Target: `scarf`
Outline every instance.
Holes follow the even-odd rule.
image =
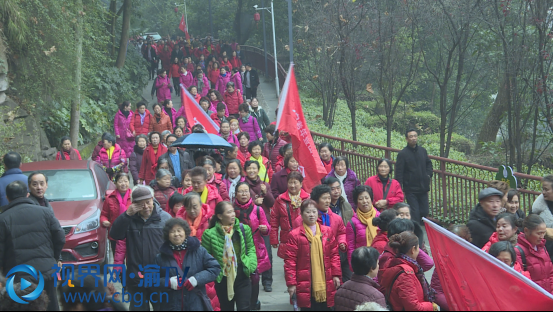
[[[329,173],[332,171],[332,166],[333,162],[332,158],[327,162],[323,160],[321,160],[323,165],[325,168],[328,174]]]
[[[238,268],[236,255],[234,247],[232,240],[232,236],[234,232],[234,226],[221,226],[223,231],[225,235],[225,241],[222,260],[223,264],[222,268],[223,272],[223,275],[227,277],[227,286],[228,300],[231,301],[234,297],[234,284],[237,274],[237,268]]]
[[[207,186],[205,186],[204,189],[201,194],[201,200],[202,204],[207,204],[208,190]]]
[[[301,195],[300,197],[301,191],[296,195],[295,196],[291,195],[288,191],[288,195],[290,199],[292,208],[295,209],[299,208],[301,206],[302,202]]]
[[[366,237],[367,245],[365,246],[371,246],[374,239],[378,233],[377,232],[377,227],[376,227],[372,225],[372,221],[375,216],[375,211],[374,207],[368,212],[364,212],[360,209],[357,209],[357,216],[358,218],[361,223],[366,225]]]
[[[142,114],[139,113],[139,115],[141,119],[141,125],[143,125],[145,120],[146,112],[145,112]]]
[[[242,120],[245,125],[249,120],[250,116],[249,112],[245,117],[242,117]]]
[[[130,197],[126,195],[132,191],[129,189],[128,188],[124,195],[122,195],[118,190],[117,193],[117,198],[120,205],[120,209],[119,214],[120,215],[125,212],[127,208],[127,203],[129,198]]]
[[[342,176],[339,176],[335,170],[334,175],[340,180],[340,184],[342,191],[343,197],[345,198],[346,202],[350,203],[348,201],[344,186],[344,182],[347,177],[347,172],[346,170],[346,174]]]
[[[201,222],[202,216],[202,209],[200,209],[200,211],[197,217],[193,220],[186,215],[186,221],[188,222],[191,229],[190,237],[191,236],[196,236],[198,228],[199,228]]]
[[[187,240],[185,239],[183,243],[179,245],[174,245],[171,243],[169,243],[170,248],[173,250],[179,251],[186,250],[187,246]]]
[[[234,202],[235,212],[237,217],[240,222],[245,224],[251,226],[250,216],[255,206],[253,203],[253,199],[251,197],[248,202],[244,204],[241,204],[236,198]],[[253,228],[252,231],[253,233]]]
[[[230,201],[233,202],[234,200],[235,194],[235,190],[236,186],[240,181],[242,177],[239,175],[234,179],[228,178],[228,180],[230,183],[228,189]]]
[[[151,145],[149,146],[147,155],[151,161],[152,164],[151,171],[154,177],[156,173],[157,162],[160,156],[166,153],[169,150],[163,144],[159,144],[157,147],[157,151],[154,151],[154,147]]]
[[[113,159],[112,158],[115,147],[116,146],[111,146],[110,148],[106,150],[107,155],[109,160]]]
[[[331,225],[330,221],[330,217],[327,211],[326,213],[319,210],[319,215],[321,216],[322,222],[323,225],[328,226],[330,227]]]
[[[139,147],[138,145],[134,145],[133,150],[136,154],[143,155],[144,151],[144,149]]]
[[[317,234],[313,235],[312,231],[307,224],[303,223],[303,225],[307,238],[310,243],[311,251],[310,261],[311,263],[311,282],[312,294],[316,302],[327,302],[326,293],[326,285],[325,270],[323,254],[323,247],[321,237],[321,232],[319,224],[316,224],[316,233]]]
[[[161,114],[157,114],[157,113],[154,115],[157,123],[159,124],[161,120]]]
[[[387,184],[388,184],[389,178],[384,178],[379,175],[378,174],[379,179],[383,185],[383,196],[384,196]],[[386,200],[385,196],[383,199]]]
[[[435,300],[435,292],[429,285],[425,278],[423,269],[422,268],[418,263],[418,262],[412,259],[408,256],[404,254],[400,254],[398,257],[414,265],[418,268],[416,275],[423,289],[424,297],[425,301],[432,302],[436,301]]]
[[[120,110],[122,114],[123,114],[125,118],[128,118],[129,114],[130,116],[130,111]]]
[[[259,165],[259,170],[258,175],[260,179],[264,182],[269,182],[269,178],[267,172],[267,168],[263,162],[263,157],[261,156],[260,155],[257,159],[252,156],[251,155],[250,160],[255,161],[257,161]]]

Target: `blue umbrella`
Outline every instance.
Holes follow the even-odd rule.
[[[211,148],[216,149],[220,148],[231,147],[231,146],[226,140],[221,137],[217,135],[205,133],[192,133],[179,138],[170,146],[173,147],[198,148]]]

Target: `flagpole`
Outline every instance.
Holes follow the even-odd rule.
[[[186,0],[183,0],[184,4],[185,13],[185,17],[186,27],[188,27],[187,14]]]

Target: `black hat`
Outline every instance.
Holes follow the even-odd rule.
[[[479,201],[492,196],[499,196],[501,199],[504,195],[504,193],[494,188],[487,188],[480,191],[478,198]]]

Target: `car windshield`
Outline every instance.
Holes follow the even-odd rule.
[[[40,172],[46,175],[48,180],[48,187],[45,196],[49,201],[74,201],[91,200],[97,198],[96,188],[92,174],[90,170],[45,170]],[[32,172],[24,172],[27,176]]]

